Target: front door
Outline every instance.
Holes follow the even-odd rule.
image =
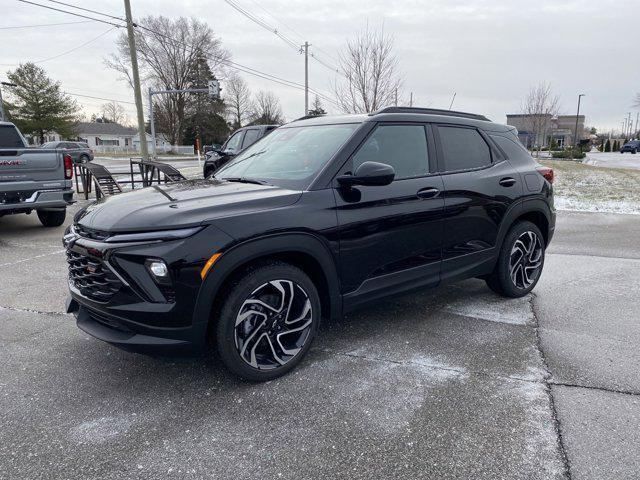
[[[344,188],[334,183],[337,209],[340,249],[340,270],[345,306],[348,309],[385,295],[399,292],[413,286],[438,284],[439,278],[443,224],[442,215],[444,201],[441,193],[443,188],[441,177],[436,174],[434,142],[430,127],[423,124],[390,124],[382,123],[377,125],[338,174],[353,172],[362,162],[371,161],[388,164],[394,167],[396,174],[393,182],[385,186],[359,186]]]

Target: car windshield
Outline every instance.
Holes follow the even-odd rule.
[[[336,125],[319,125],[281,128],[274,131],[244,151],[215,174],[216,179],[255,180],[288,188],[305,189],[321,169],[330,160],[356,129],[359,124],[338,124]]]

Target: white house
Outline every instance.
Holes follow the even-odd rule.
[[[133,138],[138,135],[136,128],[126,127],[116,123],[106,123],[99,121],[93,122],[80,122],[74,127],[78,140],[86,142],[91,148],[100,147],[113,147],[113,150],[121,150],[134,149],[133,142]]]

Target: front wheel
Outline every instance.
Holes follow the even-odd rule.
[[[632,154],[636,154],[637,153],[637,149],[633,149],[631,152]]]
[[[61,225],[64,223],[66,216],[66,208],[61,210],[37,210],[37,215],[39,219],[43,226],[48,227],[56,227]]]
[[[539,228],[533,223],[526,221],[516,223],[507,234],[505,238],[494,270],[486,279],[487,284],[494,292],[507,297],[521,297],[529,293],[536,285],[542,272],[545,256],[545,245],[544,238]]]
[[[224,293],[224,301],[217,313],[216,341],[218,352],[225,366],[234,374],[251,381],[267,381],[283,375],[293,369],[302,359],[309,349],[317,330],[320,318],[320,301],[316,287],[306,274],[295,266],[276,261],[253,266],[234,280]]]

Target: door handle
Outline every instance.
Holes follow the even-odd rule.
[[[516,181],[514,178],[510,177],[504,177],[506,178],[502,178],[499,182],[500,185],[504,187],[510,187],[514,185],[515,185]]]
[[[416,195],[420,198],[425,199],[434,198],[438,195],[440,191],[436,188],[432,187],[428,187],[419,190]]]

